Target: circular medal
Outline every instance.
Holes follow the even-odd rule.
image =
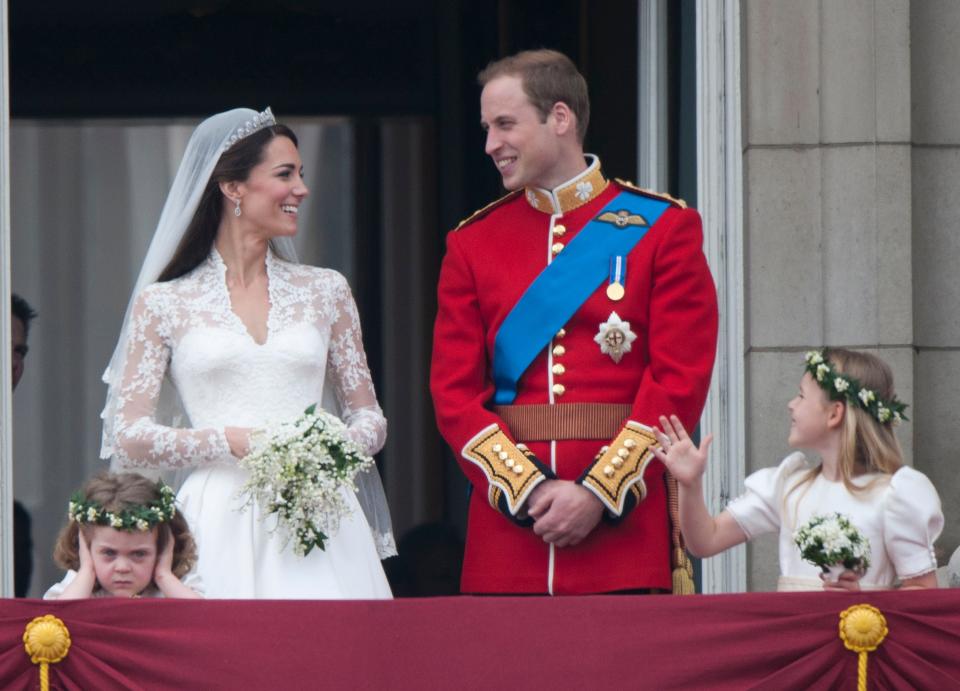
[[[625,291],[624,287],[618,282],[613,282],[608,285],[606,292],[608,298],[614,301],[619,301],[624,297]]]

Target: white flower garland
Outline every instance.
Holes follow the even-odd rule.
[[[347,427],[340,419],[312,405],[298,419],[258,432],[252,439],[253,451],[240,461],[240,466],[250,471],[250,477],[240,491],[245,507],[258,504],[266,515],[276,513],[278,520],[277,528],[285,533],[288,541],[294,538],[294,553],[305,557],[314,547],[325,548],[325,542],[338,531],[341,518],[351,512],[342,490],[357,491],[353,480],[357,472],[370,470],[374,461],[346,436]]]
[[[69,520],[82,524],[105,526],[124,531],[135,531],[145,532],[157,525],[171,520],[176,515],[175,492],[160,479],[157,484],[158,499],[146,505],[135,505],[118,512],[109,511],[103,508],[99,502],[88,499],[81,490],[73,494],[68,504],[68,514]]]
[[[822,350],[807,352],[805,356],[806,369],[822,388],[826,390],[832,400],[844,399],[867,412],[883,425],[889,422],[896,425],[908,418],[903,414],[907,406],[894,396],[890,401],[885,401],[877,397],[876,393],[863,386],[854,378],[838,372],[833,367],[824,357]]]

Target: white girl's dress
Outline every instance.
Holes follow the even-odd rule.
[[[113,440],[115,466],[126,468],[192,469],[178,493],[178,502],[198,545],[198,569],[210,598],[372,599],[392,597],[380,560],[380,552],[389,553],[390,544],[377,545],[353,492],[346,497],[352,510],[323,550],[315,549],[306,557],[296,556],[283,534],[273,532],[275,515],[262,522],[259,506],[244,509],[237,493],[248,477],[231,454],[223,429],[227,426],[261,428],[270,423],[292,420],[313,403],[320,403],[326,379],[336,393],[350,437],[371,455],[383,447],[387,424],[377,403],[363,348],[356,306],[346,280],[335,271],[285,262],[268,252],[266,265],[269,287],[268,337],[262,345],[255,342],[231,306],[224,263],[215,249],[207,260],[187,275],[169,282],[152,284],[142,291],[132,311],[130,340]],[[153,418],[163,378],[168,371],[191,424],[187,429],[159,425]]]
[[[891,588],[896,581],[923,575],[938,568],[933,546],[943,528],[944,520],[939,497],[931,482],[924,474],[905,466],[892,475],[868,474],[854,478],[855,485],[866,486],[874,479],[878,481],[872,489],[856,495],[847,490],[842,481],[830,482],[821,473],[810,483],[798,488],[787,496],[790,489],[799,483],[811,467],[802,453],[795,452],[774,468],[766,468],[751,474],[745,481],[746,491],[726,507],[749,539],[765,533],[779,532],[780,590],[822,590],[819,568],[803,560],[792,533],[814,516],[838,512],[845,515],[869,540],[871,550],[870,567],[859,583],[863,589]]]
[[[43,600],[59,599],[68,585],[76,578],[77,572],[69,569],[62,580],[49,588],[43,596]],[[190,570],[180,581],[202,596],[206,593],[203,582],[196,570]],[[139,597],[148,598],[164,598],[163,593],[152,584],[140,594]],[[92,592],[91,597],[111,597],[109,593],[103,589],[97,588]]]

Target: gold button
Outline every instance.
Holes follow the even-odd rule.
[[[522,474],[524,470],[524,467],[520,464],[518,464],[513,467],[513,472],[518,475]]]
[[[515,464],[515,463],[512,458],[507,457],[504,461],[505,466],[508,468],[512,468]]]
[[[615,472],[615,470],[612,466],[608,465],[607,466],[603,468],[603,474],[608,478],[613,476]]]
[[[492,447],[493,452],[498,453],[500,453],[503,449],[502,450],[502,445],[498,443],[495,443]]]
[[[558,224],[553,227],[552,231],[555,236],[561,236],[565,234],[566,230],[565,226],[561,224]]]
[[[619,458],[620,457],[616,457],[611,460],[611,465],[618,469],[623,465],[623,459]]]
[[[626,448],[622,448],[617,451],[617,455],[621,458],[625,459],[629,457],[629,452]]]
[[[551,250],[554,255],[558,254],[562,251],[564,247],[564,243],[557,242],[552,245]]]
[[[556,334],[556,338],[561,339],[565,337],[566,333],[565,329],[561,328]]]
[[[565,369],[564,365],[560,364],[554,364],[552,368],[553,375],[562,375],[565,373]]]
[[[559,357],[564,355],[566,351],[565,347],[561,345],[557,345],[553,348],[552,352],[555,357]]]
[[[565,386],[561,384],[553,384],[552,389],[553,393],[558,396],[562,396],[565,392]]]
[[[623,445],[628,449],[632,449],[636,447],[637,443],[635,440],[629,438],[625,440],[624,439]]]

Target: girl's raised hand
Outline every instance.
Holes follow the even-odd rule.
[[[699,448],[694,444],[676,415],[671,415],[669,420],[664,416],[659,417],[661,428],[653,428],[662,447],[653,449],[654,454],[665,466],[681,485],[689,486],[699,481],[705,471],[708,452],[713,436],[708,434],[703,440]]]

